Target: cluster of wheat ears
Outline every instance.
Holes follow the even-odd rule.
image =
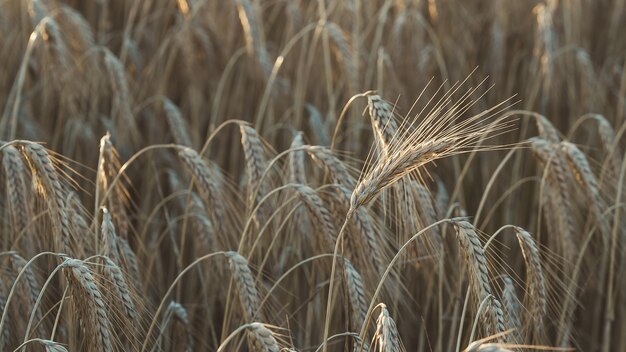
[[[503,351],[546,350],[626,351],[626,246],[624,133],[626,129],[626,3],[622,0],[467,1],[463,0],[97,0],[8,0],[0,1],[0,340],[1,351],[266,351]]]

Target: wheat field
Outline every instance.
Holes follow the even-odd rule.
[[[469,351],[626,351],[626,163],[624,159],[626,102],[626,2],[618,0],[2,0],[0,8],[0,351],[108,351],[391,352]]]

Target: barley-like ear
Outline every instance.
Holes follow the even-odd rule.
[[[276,339],[275,338],[273,333],[262,324],[257,322],[255,322],[248,325],[248,338],[250,350],[252,352],[279,352],[280,348]]]
[[[179,108],[168,98],[163,98],[163,109],[171,132],[175,142],[177,144],[189,147],[193,145],[190,137],[188,131],[187,125]]]
[[[31,208],[27,197],[28,193],[25,180],[26,170],[18,150],[14,147],[9,145],[2,149],[2,162],[6,187],[6,197],[10,215],[12,232],[5,235],[2,245],[5,250],[9,250],[11,243],[20,231],[27,229],[31,216]]]
[[[493,297],[489,278],[487,260],[484,249],[472,224],[464,220],[452,219],[456,230],[456,236],[459,242],[461,249],[464,254],[466,263],[468,270],[472,289],[479,302],[489,299],[489,303],[487,311],[489,315],[486,324],[488,328],[488,333],[500,333],[504,331],[504,321],[502,308],[500,302]]]
[[[547,312],[547,295],[544,271],[540,254],[539,249],[531,235],[525,230],[519,227],[514,227],[515,232],[520,245],[526,266],[526,294],[524,306],[528,308],[528,315],[531,321],[531,325],[536,334],[543,334],[544,326],[543,322]]]
[[[552,236],[560,235],[560,244],[566,259],[572,262],[575,257],[577,250],[575,231],[575,222],[572,216],[572,205],[568,179],[569,177],[566,172],[562,163],[562,157],[559,150],[554,148],[549,142],[541,138],[534,137],[529,140],[532,150],[543,165],[548,165],[548,195],[549,205],[553,214],[557,217],[558,232]]]
[[[130,290],[127,284],[125,276],[121,270],[110,258],[103,256],[102,258],[104,262],[103,269],[104,274],[111,281],[111,290],[115,295],[119,302],[121,302],[124,308],[124,312],[132,324],[136,320],[137,314]]]
[[[341,55],[341,61],[344,65],[346,69],[349,79],[349,81],[353,88],[356,88],[357,84],[357,67],[354,66],[354,61],[351,48],[345,35],[341,28],[336,24],[331,22],[327,22],[325,28],[328,32],[329,36],[338,48]]]
[[[187,352],[193,351],[193,338],[191,332],[191,327],[187,311],[180,303],[171,301],[164,315],[162,327],[164,329],[169,327],[172,339],[173,340],[171,348],[176,346],[180,346],[180,350]]]
[[[447,215],[448,206],[450,201],[448,192],[442,180],[437,177],[437,187],[436,202],[435,200],[437,213],[441,219]]]
[[[550,122],[547,118],[539,114],[534,114],[534,115],[539,132],[540,136],[544,139],[550,143],[554,144],[558,144],[560,142],[560,138],[558,133],[556,129]]]
[[[103,48],[104,56],[104,62],[112,89],[113,93],[113,109],[111,113],[115,122],[115,128],[119,135],[126,138],[121,138],[121,140],[133,142],[139,139],[138,128],[136,124],[135,118],[132,112],[132,99],[126,75],[125,69],[121,61],[109,50]]]
[[[243,27],[246,38],[246,42],[249,52],[255,54],[261,66],[266,77],[270,76],[273,66],[269,53],[267,50],[264,37],[263,30],[257,19],[257,13],[253,5],[250,0],[237,0],[239,17]]]
[[[309,187],[304,185],[293,185],[300,199],[307,209],[314,218],[321,228],[321,231],[324,236],[322,240],[324,251],[332,251],[335,244],[337,232],[331,215],[316,192],[316,191]]]
[[[514,341],[520,340],[517,337],[520,336],[520,330],[522,326],[520,318],[520,303],[517,297],[514,284],[512,279],[507,275],[503,275],[504,288],[502,294],[502,299],[503,299],[505,315],[506,327],[513,330],[512,335],[516,337],[513,340]]]
[[[122,176],[115,184],[107,199],[101,200],[101,204],[108,208],[114,221],[117,226],[117,230],[121,237],[127,238],[130,227],[130,223],[127,211],[130,197],[126,185],[128,179]],[[111,141],[111,135],[108,133],[100,139],[100,153],[97,179],[99,190],[103,194],[107,192],[111,182],[118,175],[121,165],[118,153]]]
[[[394,320],[390,316],[385,304],[381,304],[381,312],[377,319],[376,331],[374,337],[375,343],[377,347],[377,351],[386,352],[402,352],[402,345],[398,331]]]
[[[601,196],[598,184],[585,155],[572,143],[564,141],[561,144],[563,152],[569,163],[571,169],[575,176],[575,180],[580,183],[588,200],[588,204],[594,217],[599,230],[604,239],[605,243],[608,243],[611,231],[609,222],[603,216],[606,207],[604,201]]]
[[[289,158],[289,178],[291,183],[300,184],[307,184],[306,180],[304,159],[305,157],[305,152],[301,150],[290,151]],[[298,132],[294,137],[290,147],[290,149],[300,148],[304,146],[303,137],[302,132]]]
[[[353,189],[355,183],[354,179],[350,174],[345,164],[333,154],[331,150],[325,147],[319,146],[310,146],[305,149],[306,151],[315,162],[326,171],[328,172],[333,183],[344,185],[350,189]]]
[[[393,107],[378,95],[368,95],[368,107],[372,125],[376,138],[375,138],[380,151],[385,156],[387,156],[390,148],[393,143],[398,132],[398,127],[393,115]]]
[[[50,208],[53,225],[53,232],[58,251],[72,253],[78,250],[74,244],[71,222],[67,211],[66,196],[60,177],[46,149],[37,143],[28,143],[23,146],[23,152],[30,164],[37,181],[43,186],[39,188],[43,193],[48,206]]]
[[[261,140],[256,130],[250,126],[240,125],[241,141],[245,155],[248,187],[247,193],[248,209],[252,210],[257,203],[268,193],[269,189],[266,178],[262,181],[262,176],[266,167],[263,145]],[[266,210],[267,201],[259,209],[255,215],[259,223],[263,223],[267,217]]]
[[[85,332],[89,333],[93,332],[95,336],[89,336],[88,340],[88,350],[95,352],[98,351],[108,352],[113,351],[113,345],[110,324],[104,299],[97,285],[91,270],[83,261],[75,259],[66,259],[62,265],[68,272],[71,281],[70,286],[74,292],[72,296],[80,318],[82,319],[82,326]]]
[[[327,129],[323,121],[322,115],[316,107],[312,105],[307,103],[305,107],[309,115],[308,122],[313,133],[314,141],[315,139],[316,144],[323,146],[329,146],[331,142],[329,134]]]
[[[482,341],[475,341],[468,346],[463,352],[515,352],[512,350],[507,348],[508,344],[492,343],[485,343]]]
[[[260,306],[260,297],[255,284],[255,280],[248,265],[248,260],[236,252],[231,251],[226,254],[227,258],[229,259],[230,267],[237,290],[237,291],[243,312],[245,321],[252,322],[255,320],[262,320],[262,313],[258,310]]]
[[[616,142],[616,137],[614,129],[604,116],[597,114],[593,114],[592,116],[598,123],[598,132],[605,154],[611,157],[611,166],[614,177],[619,177],[622,161],[622,154],[619,146]]]
[[[363,259],[363,263],[372,263],[374,272],[381,273],[387,267],[383,263],[383,259],[386,255],[380,245],[378,239],[379,235],[375,231],[374,226],[374,222],[367,210],[363,208],[358,208],[350,220],[354,225],[357,231],[356,236],[363,236],[363,241],[358,237],[352,238],[358,249],[355,254],[359,259]],[[350,204],[350,198],[351,194],[349,190],[342,186],[338,185],[333,189],[336,196],[342,212],[341,217],[343,218],[348,211]]]
[[[227,217],[225,203],[220,194],[220,186],[214,173],[196,151],[190,148],[183,148],[178,154],[186,168],[194,177],[200,191],[204,198],[208,203],[208,207],[213,209],[216,219],[221,220],[216,222],[220,233],[224,234],[228,233],[225,226],[224,221]]]
[[[363,281],[361,276],[348,259],[343,258],[343,262],[345,266],[345,270],[346,284],[348,291],[350,306],[351,306],[352,320],[351,329],[355,331],[359,331],[365,322],[369,301],[366,296]]]

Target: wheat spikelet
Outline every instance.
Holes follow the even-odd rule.
[[[369,114],[371,119],[372,127],[375,133],[377,145],[379,146],[379,150],[386,156],[389,152],[390,147],[393,143],[398,132],[398,127],[393,115],[393,107],[378,95],[371,95],[367,97],[368,101]]]
[[[73,240],[70,219],[67,212],[66,193],[63,188],[60,177],[55,168],[53,163],[44,147],[35,143],[28,143],[23,146],[23,151],[30,164],[37,179],[43,187],[41,189],[44,193],[46,202],[51,211],[53,222],[54,239],[57,243],[58,252],[66,252],[75,253],[79,248],[72,248]]]
[[[135,253],[131,248],[128,242],[123,238],[117,238],[117,244],[122,265],[122,266],[127,273],[129,273],[132,279],[132,283],[138,292],[143,292],[142,283],[142,276],[140,271],[138,262],[137,257]]]
[[[179,303],[172,301],[165,312],[162,327],[163,328],[171,325],[172,337],[174,341],[171,345],[183,347],[179,349],[186,352],[193,352],[193,338],[191,334],[191,328],[187,310]],[[181,341],[183,345],[180,346]]]
[[[477,341],[470,344],[463,352],[513,352],[513,350],[507,348],[507,344],[491,343],[485,343],[482,341]]]
[[[302,184],[306,184],[305,165],[305,152],[302,150],[295,150],[290,152],[289,157],[289,178],[291,183]],[[290,146],[290,149],[300,148],[304,146],[303,136],[302,132],[298,132],[294,137],[292,142]]]
[[[560,142],[560,138],[558,133],[556,129],[550,122],[547,118],[539,114],[534,114],[534,115],[539,132],[540,136],[550,143],[554,144],[558,144]]]
[[[198,185],[199,190],[214,212],[216,219],[221,219],[217,223],[219,232],[223,234],[227,233],[223,222],[227,218],[224,203],[220,194],[219,187],[215,175],[209,167],[199,155],[196,151],[190,148],[183,148],[178,154],[189,172],[193,175]]]
[[[114,93],[113,108],[112,115],[114,118],[116,130],[119,135],[127,138],[121,138],[121,140],[126,140],[133,141],[137,139],[138,130],[131,107],[131,95],[124,67],[120,61],[112,52],[107,49],[103,49],[104,55],[104,61],[108,76],[109,82]]]
[[[354,255],[364,256],[371,258],[364,261],[370,261],[374,266],[375,272],[382,272],[386,266],[384,265],[382,260],[385,256],[379,244],[378,237],[374,229],[374,225],[373,220],[365,208],[358,208],[351,218],[351,221],[354,225],[357,231],[357,234],[363,236],[365,246],[362,249],[360,238],[355,238],[355,243],[359,248],[359,252]],[[337,185],[334,192],[338,197],[339,203],[342,207],[342,216],[345,216],[349,208],[351,192],[343,186]]]
[[[369,300],[366,298],[363,281],[361,276],[348,259],[343,258],[343,262],[345,269],[346,284],[348,291],[349,300],[351,308],[351,316],[352,322],[351,329],[358,332],[365,321],[367,313]]]
[[[344,33],[340,27],[335,23],[327,22],[325,27],[330,37],[337,46],[341,55],[341,61],[344,65],[348,74],[350,80],[350,84],[354,87],[356,87],[357,81],[357,69],[354,65],[354,60],[352,55],[352,51]]]
[[[42,38],[44,41],[46,50],[53,59],[54,66],[55,70],[52,72],[60,71],[58,72],[63,72],[71,65],[68,61],[70,54],[66,45],[62,38],[59,26],[55,19],[51,17],[47,17],[41,21],[43,26],[41,32]]]
[[[2,161],[6,184],[7,202],[11,219],[12,236],[6,236],[7,242],[3,243],[5,249],[9,249],[10,242],[15,235],[20,231],[27,228],[31,215],[31,211],[27,197],[27,187],[24,179],[25,173],[25,169],[18,150],[12,146],[6,146],[2,151]]]
[[[263,34],[263,30],[258,21],[256,12],[254,7],[250,0],[237,0],[239,17],[244,30],[248,51],[255,54],[261,66],[266,77],[270,76],[273,66],[269,53],[267,50]]]
[[[248,265],[248,261],[242,256],[236,252],[230,251],[226,255],[229,260],[230,267],[237,289],[237,291],[243,312],[245,321],[252,322],[256,319],[262,320],[262,314],[258,310],[260,306],[260,296],[256,287],[254,278]]]
[[[385,304],[381,304],[381,312],[378,317],[376,323],[377,323],[374,338],[378,347],[377,351],[384,352],[402,352],[402,346],[395,322],[390,316]]]
[[[575,222],[571,215],[572,205],[568,188],[568,177],[566,174],[561,161],[561,157],[558,153],[545,139],[534,137],[528,140],[534,153],[544,165],[549,165],[548,185],[548,189],[550,204],[558,220],[558,227],[561,240],[561,244],[565,258],[571,261],[575,258],[576,252]]]
[[[412,188],[419,207],[419,216],[422,220],[424,226],[431,225],[437,221],[437,213],[433,205],[433,199],[427,187],[415,181],[411,181]],[[432,235],[427,238],[434,240],[434,248],[435,253],[441,253],[443,250],[443,244],[440,227],[436,226],[431,228]]]
[[[128,216],[127,209],[129,201],[129,195],[124,183],[127,179],[123,177],[114,185],[108,197],[103,203],[109,210],[113,219],[117,225],[117,229],[122,238],[127,238],[130,227],[130,222]],[[100,139],[100,156],[97,179],[101,192],[107,192],[113,179],[118,175],[121,166],[118,153],[111,141],[111,135],[108,133]]]
[[[616,138],[614,129],[605,117],[596,113],[591,116],[597,121],[598,125],[598,131],[602,144],[605,154],[610,155],[611,157],[611,164],[613,175],[617,178],[620,172],[622,161],[622,154],[618,144],[616,144]]]
[[[504,308],[505,314],[506,327],[513,330],[513,335],[517,337],[512,340],[516,341],[522,326],[520,319],[520,304],[516,293],[514,284],[512,279],[507,275],[503,276],[504,288],[502,294],[502,299],[505,309]]]
[[[456,230],[456,236],[463,252],[470,277],[470,281],[473,291],[480,302],[489,299],[487,326],[490,333],[499,333],[504,331],[503,314],[500,302],[492,295],[488,272],[487,259],[483,248],[472,224],[464,220],[452,219]]]
[[[112,336],[110,330],[110,324],[104,299],[97,285],[92,272],[83,261],[75,259],[66,259],[62,265],[63,268],[67,269],[72,282],[71,286],[76,292],[74,296],[74,303],[77,307],[79,314],[83,319],[83,328],[87,331],[95,331],[95,336],[88,339],[91,351],[98,351],[109,352],[113,350]]]
[[[103,256],[102,258],[104,262],[103,271],[105,275],[111,282],[112,291],[114,292],[119,301],[123,304],[125,313],[132,323],[137,319],[137,313],[133,302],[131,293],[127,284],[126,279],[120,268],[107,256]]]
[[[350,189],[353,189],[355,183],[354,179],[350,174],[345,164],[334,155],[330,149],[320,146],[307,146],[306,151],[317,164],[328,172],[333,183],[344,185]]]
[[[241,141],[243,147],[246,163],[246,169],[248,181],[248,206],[250,210],[268,193],[269,189],[266,179],[262,181],[262,177],[265,170],[266,164],[262,142],[256,130],[250,126],[240,125]],[[267,216],[266,206],[261,206],[255,215],[259,223],[263,223]]]
[[[544,329],[543,320],[547,312],[547,295],[544,271],[539,250],[532,236],[525,230],[519,227],[514,227],[515,232],[523,254],[526,265],[526,291],[527,295],[525,299],[525,306],[528,310],[529,316],[534,322],[532,325],[536,332],[540,332]]]
[[[323,146],[330,146],[331,140],[323,121],[322,115],[316,107],[312,105],[307,103],[305,107],[309,115],[308,122],[315,138],[316,144]]]
[[[95,43],[90,26],[82,15],[72,8],[66,5],[62,5],[59,10],[61,12],[56,16],[59,20],[61,25],[68,25],[68,32],[72,33],[72,38],[69,42],[73,49],[79,52],[83,52],[95,46]]]
[[[336,240],[336,229],[332,219],[332,216],[324,205],[321,199],[317,194],[316,191],[309,187],[304,185],[293,185],[300,199],[310,213],[315,219],[321,228],[324,237],[323,239],[324,251],[332,251]]]
[[[602,235],[607,243],[611,232],[609,223],[603,217],[603,213],[605,209],[604,202],[600,194],[598,184],[585,155],[572,143],[564,141],[561,144],[564,154],[569,162],[570,168],[574,173],[576,181],[582,185],[589,202],[591,210]]]
[[[257,322],[255,322],[248,325],[247,331],[249,346],[251,352],[277,352],[281,351],[277,341],[275,338],[273,333],[262,324]]]
[[[192,146],[192,142],[188,132],[188,128],[180,110],[170,99],[164,97],[163,102],[163,107],[168,124],[173,137],[176,144],[185,146],[190,147]]]

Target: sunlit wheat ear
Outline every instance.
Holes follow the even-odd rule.
[[[402,350],[400,337],[395,322],[391,317],[386,307],[384,304],[380,304],[381,308],[381,312],[378,317],[376,323],[376,331],[374,337],[375,343],[377,347],[376,351],[385,352],[401,352]]]
[[[561,248],[566,259],[571,261],[575,258],[577,245],[576,237],[575,222],[572,216],[571,190],[569,188],[568,176],[562,164],[562,158],[560,154],[560,150],[555,148],[543,138],[534,137],[529,139],[530,145],[534,154],[543,165],[548,165],[547,186],[548,205],[553,213],[557,218],[558,232],[553,234],[553,236],[559,235]]]
[[[46,352],[68,352],[68,351],[62,344],[52,341],[46,340],[42,340],[42,342],[41,342],[44,347]]]
[[[514,349],[509,349],[507,344],[493,343],[485,343],[481,341],[477,341],[472,343],[462,352],[513,352],[518,350],[514,348],[516,345],[512,345]]]
[[[66,196],[61,179],[46,149],[40,145],[35,143],[28,143],[23,146],[23,153],[29,162],[34,175],[35,180],[40,184],[39,190],[41,191],[50,210],[53,226],[54,241],[56,242],[57,250],[61,252],[72,253],[79,249],[72,246],[74,244],[70,219],[67,211]]]
[[[183,342],[183,346],[179,346],[181,351],[189,352],[193,351],[193,338],[191,334],[191,327],[187,310],[179,303],[173,301],[169,304],[164,316],[162,327],[163,329],[168,328],[171,332],[172,339],[175,340],[173,343]]]
[[[336,157],[330,149],[320,146],[307,146],[306,151],[312,159],[315,162],[326,171],[327,171],[333,183],[340,184],[345,186],[350,189],[353,189],[355,184],[354,177],[349,173],[348,168],[340,159]]]
[[[377,95],[371,95],[367,97],[369,113],[373,130],[375,134],[377,144],[381,153],[385,156],[389,153],[389,149],[394,142],[395,137],[398,132],[398,126],[393,116],[394,108],[387,102]]]
[[[126,186],[129,180],[123,175],[113,186],[112,190],[108,195],[107,199],[101,200],[102,204],[107,207],[121,237],[127,238],[130,227],[130,222],[128,214],[129,196]],[[100,155],[98,169],[97,180],[100,191],[103,195],[107,193],[112,181],[117,177],[121,166],[118,153],[111,141],[111,135],[108,133],[100,139]]]
[[[248,325],[247,333],[248,337],[250,352],[280,352],[280,347],[275,337],[271,330],[267,329],[262,323],[255,322]]]
[[[109,212],[106,208],[103,208],[102,222],[101,227],[101,232],[102,242],[104,245],[104,249],[102,254],[110,258],[114,261],[118,261],[117,255],[118,257],[117,236],[116,231],[111,216]]]
[[[323,202],[316,192],[316,191],[309,187],[304,185],[293,185],[301,201],[305,206],[309,213],[314,217],[315,221],[320,228],[320,231],[323,236],[322,243],[325,251],[332,251],[334,247],[336,238],[337,231],[332,219],[332,216],[328,210],[324,205]]]
[[[515,232],[523,254],[526,266],[526,296],[524,301],[524,305],[528,310],[528,315],[531,321],[531,325],[536,333],[541,333],[544,328],[544,318],[547,313],[547,295],[544,270],[539,250],[532,236],[525,230],[519,227],[514,227]]]
[[[289,179],[291,183],[300,184],[306,184],[305,165],[305,152],[302,150],[294,150],[289,153]],[[302,132],[298,132],[294,137],[292,142],[290,146],[290,149],[300,148],[304,146],[303,136]]]
[[[562,149],[570,167],[573,172],[575,179],[582,187],[587,198],[589,207],[595,219],[597,225],[604,239],[608,243],[609,237],[611,232],[609,222],[603,216],[606,207],[604,201],[601,196],[599,187],[595,176],[591,169],[587,159],[583,152],[578,149],[574,144],[565,141],[561,143]]]
[[[214,211],[215,219],[221,220],[217,222],[218,230],[222,235],[227,233],[223,220],[227,218],[225,204],[220,193],[220,185],[215,174],[209,167],[196,151],[190,148],[183,148],[178,154],[184,165],[194,178],[203,197],[208,203],[208,207]]]
[[[187,125],[179,108],[168,98],[163,98],[163,109],[172,135],[176,144],[183,145],[183,146],[192,147],[192,141],[189,135]]]
[[[256,130],[250,126],[240,125],[241,141],[243,148],[246,164],[247,179],[248,187],[247,194],[248,208],[251,210],[268,193],[269,189],[267,182],[268,178],[261,179],[266,167],[265,155],[262,142]],[[255,214],[259,223],[263,223],[267,216],[266,201]]]
[[[255,284],[255,280],[249,267],[247,259],[235,252],[232,251],[225,254],[229,260],[230,267],[242,308],[245,321],[250,322],[257,320],[262,320],[262,313],[258,311],[260,304],[260,296]]]
[[[91,270],[83,261],[75,259],[66,259],[62,265],[63,268],[67,270],[70,281],[70,286],[73,291],[73,301],[81,320],[82,327],[87,334],[93,334],[88,337],[88,350],[108,352],[113,351],[112,335],[110,329],[110,323],[105,302],[100,290],[97,285]]]
[[[502,104],[461,121],[457,121],[460,113],[469,107],[455,106],[448,112],[442,112],[440,107],[426,117],[415,126],[409,126],[406,132],[397,133],[388,147],[388,154],[378,158],[369,169],[363,174],[352,195],[351,207],[356,208],[370,202],[383,190],[409,173],[416,171],[425,164],[444,157],[461,153],[471,150],[475,151],[493,149],[480,143],[486,136],[503,132],[509,126],[501,120],[488,125],[484,121]]]
[[[2,163],[6,188],[6,203],[9,209],[12,230],[10,234],[5,234],[6,241],[2,242],[7,251],[9,246],[19,232],[26,229],[30,221],[31,213],[31,207],[29,206],[28,195],[25,178],[26,174],[26,170],[18,150],[12,146],[6,146],[2,151]]]
[[[493,297],[489,277],[487,260],[484,249],[472,224],[462,219],[454,219],[452,220],[456,230],[456,236],[464,255],[470,278],[470,283],[473,291],[479,303],[488,300],[486,325],[487,327],[487,332],[493,334],[504,332],[504,320],[502,308],[500,302]]]

